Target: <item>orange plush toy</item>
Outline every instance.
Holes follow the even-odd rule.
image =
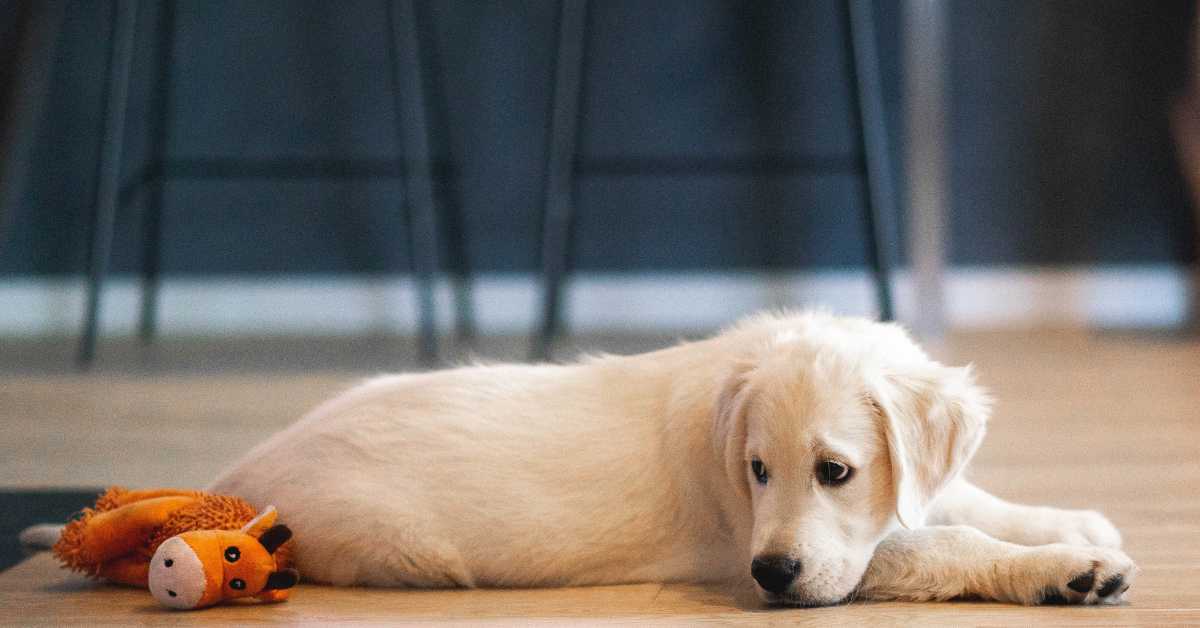
[[[52,551],[69,568],[119,583],[149,588],[158,601],[173,608],[199,608],[234,598],[253,596],[266,601],[283,601],[299,578],[295,569],[287,569],[289,528],[275,524],[277,513],[271,506],[259,514],[242,499],[199,492],[166,489],[130,491],[114,486],[101,496],[93,509],[84,509],[80,517],[66,526]]]

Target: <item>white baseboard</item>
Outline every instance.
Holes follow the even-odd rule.
[[[822,306],[839,313],[872,315],[875,310],[870,276],[864,271],[818,271],[780,274],[744,273],[685,273],[575,274],[569,284],[566,310],[568,327],[583,332],[615,331],[674,332],[709,330],[763,308]],[[411,280],[404,276],[262,276],[238,277],[167,278],[161,288],[160,327],[163,334],[321,334],[410,333],[417,327]],[[1162,265],[1071,268],[952,268],[946,278],[946,319],[953,328],[1082,325],[1113,327],[1171,327],[1186,322],[1193,276],[1187,267]],[[46,336],[78,333],[84,304],[83,278],[0,278],[0,336]],[[482,274],[473,281],[477,323],[482,333],[525,333],[533,327],[538,310],[538,277],[532,274]],[[102,332],[107,335],[129,335],[135,330],[139,296],[137,279],[125,276],[110,279],[103,301]],[[899,319],[909,320],[914,307],[910,278],[902,270],[893,277]],[[442,280],[438,286],[439,325],[448,330],[452,322],[450,285]]]

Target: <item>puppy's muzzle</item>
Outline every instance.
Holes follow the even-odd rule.
[[[787,591],[802,570],[802,562],[784,556],[776,555],[759,556],[752,560],[751,574],[760,587],[766,591],[776,594],[781,594]]]

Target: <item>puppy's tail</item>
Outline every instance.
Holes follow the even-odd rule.
[[[23,549],[30,553],[49,550],[58,542],[65,527],[61,524],[36,524],[25,529],[19,535],[19,540]]]

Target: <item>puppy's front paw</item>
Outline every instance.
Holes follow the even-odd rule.
[[[1116,604],[1123,601],[1125,593],[1132,584],[1138,570],[1131,559],[1122,551],[1103,547],[1055,544],[1025,549],[1010,563],[1012,591],[1016,601],[1026,604]]]
[[[1075,545],[1094,545],[1113,548],[1120,548],[1122,543],[1121,535],[1114,525],[1101,513],[1091,510],[1065,510],[1060,512],[1062,517],[1061,528],[1063,537],[1062,542]]]
[[[1034,509],[1021,518],[1021,522],[1011,535],[1011,541],[1024,545],[1044,545],[1058,543],[1073,545],[1092,545],[1113,548],[1120,548],[1122,543],[1121,535],[1112,523],[1101,513],[1091,510],[1068,510],[1044,507]]]

